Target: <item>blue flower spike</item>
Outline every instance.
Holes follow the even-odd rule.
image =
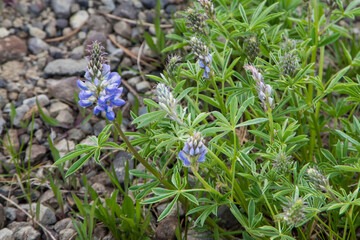
[[[104,57],[105,53],[103,51],[104,47],[99,42],[95,41],[90,46],[90,56],[88,57],[89,61],[87,70],[84,76],[85,80],[78,80],[77,85],[81,90],[79,94],[79,105],[82,107],[87,107],[96,104],[93,111],[96,115],[102,112],[106,112],[106,117],[109,121],[113,121],[115,118],[114,107],[124,105],[125,101],[120,98],[124,89],[120,87],[121,81],[121,76],[116,72],[111,72],[110,66],[105,63],[106,61]]]
[[[201,163],[205,161],[205,156],[207,152],[207,149],[204,143],[204,139],[200,132],[195,132],[194,135],[187,139],[182,151],[180,151],[178,155],[180,159],[181,160],[182,160],[185,166],[188,167],[197,163]]]

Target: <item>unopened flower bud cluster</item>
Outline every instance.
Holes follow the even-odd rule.
[[[189,42],[192,48],[192,50],[195,55],[199,60],[199,64],[200,68],[204,69],[204,71],[203,75],[205,78],[209,78],[209,74],[211,71],[211,67],[212,57],[210,53],[209,55],[209,50],[207,46],[199,39],[195,37],[192,37]]]
[[[187,27],[192,28],[193,32],[205,35],[207,35],[206,32],[206,21],[205,21],[207,17],[204,13],[201,13],[196,10],[190,8],[186,10],[187,22]]]
[[[274,100],[272,96],[272,94],[273,90],[271,86],[267,84],[265,84],[262,74],[257,70],[255,66],[246,64],[245,67],[244,65],[245,70],[252,72],[252,76],[255,81],[257,85],[257,90],[259,98],[262,103],[265,110],[266,111],[268,110],[268,106],[272,109],[274,106]]]

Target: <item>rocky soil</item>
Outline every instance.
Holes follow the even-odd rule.
[[[156,14],[156,0],[20,0],[3,2],[14,3],[0,11],[0,134],[2,140],[0,154],[0,239],[5,240],[11,239],[30,240],[46,239],[50,234],[60,240],[74,239],[76,232],[69,214],[75,207],[70,193],[84,194],[80,173],[73,179],[76,183],[69,187],[62,183],[57,183],[64,196],[64,213],[60,209],[59,204],[50,186],[50,175],[56,182],[58,170],[52,165],[53,159],[50,149],[49,138],[61,156],[74,149],[76,144],[89,143],[88,136],[98,135],[106,124],[104,116],[93,116],[85,123],[81,123],[91,110],[79,111],[74,95],[77,90],[76,80],[82,77],[87,65],[86,56],[86,46],[95,40],[102,42],[108,53],[108,60],[113,71],[120,70],[124,89],[123,97],[128,103],[122,107],[123,119],[122,128],[127,131],[134,131],[129,113],[134,107],[137,98],[140,102],[139,114],[146,112],[146,108],[141,107],[141,96],[152,94],[154,83],[144,77],[144,74],[159,74],[161,63],[157,55],[153,53],[144,41],[143,35],[145,31],[155,38],[155,28],[153,24]],[[114,190],[110,180],[105,173],[94,164],[89,163],[79,172],[86,175],[89,183],[100,195],[109,194]],[[173,32],[171,16],[172,12],[185,8],[183,0],[161,0],[161,23],[165,33]],[[135,168],[131,155],[125,152],[117,152],[112,160],[119,182],[123,184],[125,176],[124,160],[130,161],[130,168]],[[168,234],[168,227],[178,223],[172,217],[161,225],[154,222],[154,228],[165,229],[159,232],[165,237],[157,236],[158,240],[172,236],[174,229]],[[57,120],[58,126],[51,126],[40,116],[36,101],[36,97],[44,113]],[[97,226],[94,239],[113,239],[104,226]],[[28,214],[36,212],[38,202],[39,214],[37,221],[32,221]],[[157,206],[159,212],[165,208],[166,204]],[[105,158],[104,162],[109,168],[110,164]]]

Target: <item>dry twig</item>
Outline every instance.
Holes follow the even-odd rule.
[[[151,27],[155,27],[155,25],[154,24],[140,21],[137,21],[125,18],[120,17],[110,14],[100,11],[97,10],[96,12],[101,14],[108,18],[116,20],[122,21],[133,24],[141,25]],[[160,28],[171,28],[174,26],[171,24],[162,24],[161,23]]]
[[[75,29],[71,32],[66,35],[59,37],[55,38],[45,39],[45,42],[52,42],[61,41],[70,37],[80,31],[80,29],[86,24],[86,20],[81,26]]]

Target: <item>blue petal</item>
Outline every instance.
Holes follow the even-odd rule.
[[[90,81],[91,81],[91,77],[90,76],[89,71],[86,71],[85,76],[84,74],[84,78],[85,78]]]
[[[114,83],[118,83],[119,86],[121,83],[121,77],[117,72],[113,72],[109,74],[108,78],[112,84]]]
[[[113,99],[115,100],[111,100],[111,103],[117,106],[121,106],[125,104],[125,101],[122,99]]]
[[[110,71],[110,65],[104,64],[103,63],[103,68],[102,72],[103,76],[109,73]]]
[[[106,103],[109,97],[107,96],[100,96],[98,100],[98,104],[102,106],[105,105],[106,105]]]
[[[199,60],[199,64],[200,68],[204,69],[205,67],[205,65],[203,61],[201,60]]]
[[[190,155],[193,156],[194,156],[195,152],[194,148],[192,147],[190,150]]]
[[[184,146],[183,151],[188,154],[189,154],[190,148],[190,147],[188,143],[187,142]]]
[[[86,86],[85,82],[84,82],[79,79],[78,81],[77,79],[77,85],[80,89],[84,90],[88,90],[87,86]]]
[[[108,111],[107,113],[106,111],[106,116],[109,121],[113,121],[115,118],[115,113],[112,111]]]
[[[90,91],[83,90],[81,91],[80,91],[79,95],[79,99],[82,100],[84,100],[88,98],[94,94]]]
[[[94,82],[95,86],[99,86],[100,82],[98,78],[96,77],[95,76]]]
[[[114,83],[109,85],[106,87],[106,90],[110,93],[114,93],[117,88],[119,85],[118,83]]]
[[[81,107],[87,107],[93,104],[92,103],[92,102],[88,100],[81,100],[78,102]]]
[[[204,70],[203,77],[205,78],[209,78],[209,76],[207,72],[205,71]]]
[[[204,162],[205,160],[205,153],[202,153],[198,160],[196,160],[200,163]]]
[[[93,111],[94,114],[96,115],[100,113],[101,111],[105,111],[105,108],[101,106],[97,105],[97,107],[96,105]]]
[[[182,151],[180,151],[178,155],[181,160],[183,161],[185,166],[190,166],[190,163],[187,157],[186,158],[186,154]]]

